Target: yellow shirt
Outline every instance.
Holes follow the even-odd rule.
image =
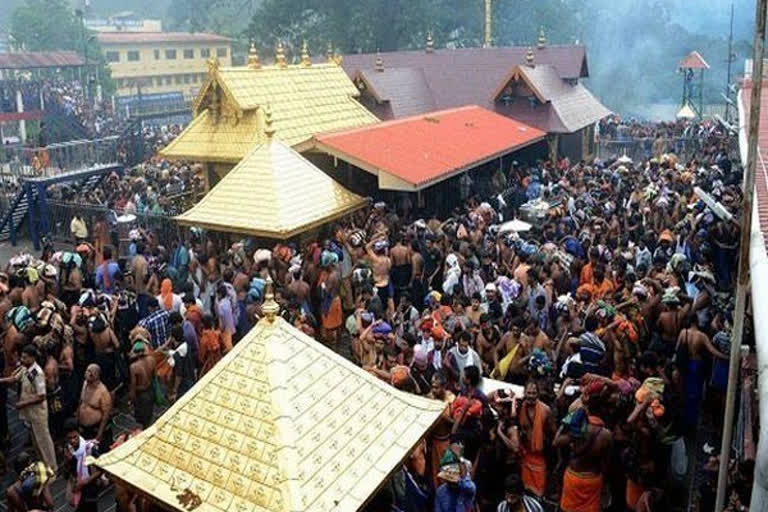
[[[70,230],[73,236],[77,238],[84,239],[88,238],[88,232],[87,227],[85,221],[76,217],[72,219],[70,226]]]

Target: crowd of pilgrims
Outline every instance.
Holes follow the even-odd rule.
[[[399,389],[445,402],[440,421],[370,504],[368,510],[460,512],[548,510],[554,504],[567,512],[674,510],[687,498],[688,449],[702,415],[719,416],[727,380],[738,227],[714,214],[693,191],[698,186],[739,217],[741,169],[729,156],[729,137],[715,131],[706,133],[705,151],[686,163],[667,153],[642,162],[618,161],[517,165],[496,172],[497,189],[487,202],[472,195],[447,218],[376,203],[329,228],[327,235],[304,245],[282,244],[267,248],[248,238],[234,244],[192,227],[181,240],[158,240],[153,233],[131,232],[130,257],[119,261],[109,244],[97,250],[81,235],[69,251],[14,256],[0,279],[0,326],[3,342],[2,415],[10,398],[29,428],[36,448],[15,461],[18,477],[6,493],[11,511],[50,507],[49,484],[58,474],[69,480],[71,505],[93,511],[103,479],[84,459],[116,445],[112,418],[118,408],[128,411],[146,429],[160,410],[183,395],[237,343],[259,319],[268,281],[272,279],[283,319],[353,360],[365,371]],[[527,232],[509,231],[502,221],[511,220],[525,202],[539,199],[552,204]],[[730,508],[748,502],[748,487],[734,476]],[[121,491],[117,496],[119,510],[142,510],[142,501]],[[7,438],[7,418],[2,417],[0,436]],[[57,458],[57,440],[65,443]],[[717,471],[716,453],[709,471]]]

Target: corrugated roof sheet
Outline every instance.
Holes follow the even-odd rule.
[[[397,391],[304,334],[279,317],[272,323],[262,319],[230,352],[150,428],[98,459],[95,464],[113,477],[154,498],[173,511],[190,512],[189,501],[196,502],[195,512],[352,512],[358,510],[397,467],[442,414],[442,403]]]
[[[317,133],[359,126],[378,122],[377,118],[356,101],[357,89],[341,68],[334,64],[320,64],[309,67],[289,66],[282,68],[271,66],[254,69],[246,67],[209,70],[209,79],[202,88],[195,103],[201,116],[208,104],[210,87],[219,87],[226,93],[222,111],[243,113],[244,128],[234,121],[235,115],[222,116],[215,123],[212,115],[200,120],[196,118],[161,154],[167,157],[193,159],[205,161],[239,161],[256,142],[264,140],[262,124],[248,117],[270,105],[276,137],[292,146],[305,142]],[[199,147],[202,141],[206,147]]]
[[[31,69],[40,68],[80,66],[84,65],[84,61],[75,51],[52,51],[48,52],[24,52],[0,53],[0,69]]]
[[[510,75],[509,80],[521,80],[533,90],[540,102],[551,105],[551,111],[546,112],[546,104],[543,109],[538,106],[532,108],[528,105],[522,105],[523,101],[518,101],[519,105],[510,107],[508,111],[511,115],[525,121],[529,121],[526,110],[530,112],[532,124],[548,132],[561,133],[572,133],[597,122],[611,113],[584,87],[577,83],[570,83],[560,78],[553,66],[536,64],[535,66],[522,65],[515,68]],[[498,95],[499,91],[505,87],[507,83],[503,82],[500,88],[493,95]]]
[[[757,153],[758,159],[755,178],[755,185],[757,209],[758,215],[757,219],[753,218],[753,222],[759,222],[760,229],[764,240],[768,240],[768,109],[768,85],[764,78],[761,94],[761,106]],[[752,88],[753,83],[751,79],[746,79],[739,96],[744,119],[740,119],[740,124],[748,127],[749,123]],[[746,165],[746,154],[748,150],[748,141],[746,137],[740,142],[743,146],[742,153],[742,163]]]
[[[286,239],[319,225],[333,220],[364,206],[366,200],[349,191],[280,140],[273,139],[257,146],[236,166],[196,205],[176,219],[183,224],[199,226],[225,232],[234,232],[270,238]]]
[[[375,173],[384,172],[413,185],[419,189],[492,159],[539,141],[546,136],[544,132],[477,106],[467,107],[430,113],[337,133],[323,134],[315,137],[315,147]]]
[[[710,69],[710,65],[706,61],[697,51],[693,51],[685,57],[679,64],[679,68],[696,69]]]
[[[164,43],[168,42],[185,43],[199,43],[203,42],[226,43],[231,42],[231,38],[215,34],[207,33],[165,32],[98,32],[97,37],[98,41],[103,44],[126,44],[149,43]]]

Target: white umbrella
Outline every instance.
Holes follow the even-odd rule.
[[[532,229],[532,225],[526,222],[516,219],[506,222],[499,227],[499,233],[516,232],[526,232]]]

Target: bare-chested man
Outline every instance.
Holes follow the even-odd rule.
[[[130,266],[130,271],[133,276],[134,282],[134,289],[137,295],[137,299],[139,310],[139,316],[142,317],[147,314],[147,303],[148,297],[146,294],[146,288],[149,270],[148,263],[144,255],[145,247],[143,243],[137,243],[136,248],[136,254],[131,261]]]
[[[387,252],[387,242],[385,234],[381,233],[376,235],[370,240],[366,246],[366,252],[371,266],[377,293],[383,304],[387,304],[387,310],[388,318],[392,318],[394,311],[394,287],[390,280],[390,271],[392,267],[392,261]]]
[[[601,498],[605,476],[610,463],[613,442],[611,433],[597,413],[601,396],[593,400],[588,399],[584,408],[576,410],[563,421],[568,423],[561,427],[554,441],[555,448],[569,447],[570,457],[563,479],[563,487],[560,508],[563,512],[598,512],[602,511]]]
[[[37,271],[33,269],[28,269],[24,279],[25,285],[22,295],[22,304],[25,306],[34,314],[39,310],[41,301],[39,290],[37,286],[38,279],[37,275]]]
[[[134,405],[134,416],[137,422],[145,429],[149,427],[152,423],[154,414],[154,406],[152,390],[152,383],[155,376],[156,368],[155,359],[147,354],[147,344],[142,341],[136,341],[133,346],[131,354],[129,400]]]
[[[89,320],[88,332],[93,346],[93,361],[99,366],[104,383],[111,392],[117,387],[116,380],[116,353],[120,347],[118,339],[103,313],[98,313]]]
[[[390,251],[390,255],[392,266],[391,273],[391,277],[395,295],[394,300],[399,304],[399,299],[402,294],[407,291],[411,280],[412,269],[411,250],[410,246],[406,242],[405,237],[402,233],[398,235],[396,244]]]
[[[303,279],[301,268],[298,265],[289,269],[290,270],[291,282],[286,286],[293,294],[296,300],[296,301],[304,312],[309,312],[309,301],[311,289],[310,285]]]
[[[702,397],[706,374],[703,356],[708,352],[712,357],[728,361],[728,356],[719,351],[712,343],[709,337],[699,329],[698,320],[695,315],[688,315],[685,322],[686,328],[681,330],[677,341],[678,345],[677,350],[679,364],[684,362],[687,355],[687,361],[682,369],[684,375],[685,401],[683,419],[687,428],[692,429],[696,428],[699,408]]]
[[[544,496],[547,486],[547,461],[545,455],[545,447],[554,436],[555,432],[554,420],[550,408],[539,399],[540,392],[538,382],[531,380],[525,385],[524,400],[520,408],[519,419],[521,438],[520,448],[521,452],[521,474],[524,486],[530,492],[538,496]]]
[[[77,416],[80,433],[86,440],[95,439],[99,441],[107,448],[111,443],[111,434],[108,426],[113,403],[109,391],[101,379],[101,368],[96,364],[90,364],[85,370],[85,380],[81,393]]]
[[[684,325],[685,319],[690,310],[690,303],[681,306],[681,299],[667,290],[661,300],[665,308],[659,315],[656,323],[656,327],[662,341],[667,355],[671,356],[674,351],[680,331]]]

